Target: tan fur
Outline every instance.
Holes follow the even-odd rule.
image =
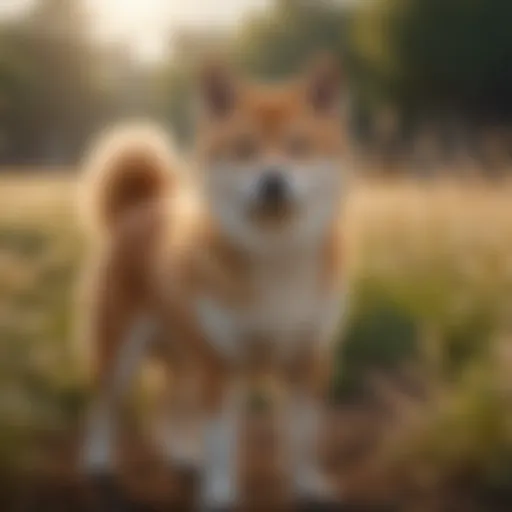
[[[92,183],[92,194],[87,203],[100,231],[107,234],[94,249],[94,263],[89,269],[89,337],[94,347],[96,380],[99,390],[106,388],[132,319],[138,314],[150,312],[160,327],[160,354],[179,367],[178,380],[191,371],[199,377],[200,407],[212,412],[219,409],[231,378],[236,374],[250,381],[272,368],[285,383],[309,389],[312,395],[322,395],[328,375],[329,359],[325,353],[314,350],[315,339],[284,368],[274,365],[272,354],[262,360],[260,351],[238,368],[210,343],[209,334],[198,324],[195,306],[198,297],[206,294],[224,307],[242,311],[262,300],[251,276],[252,256],[227,237],[201,201],[194,200],[194,185],[186,179],[175,157],[161,137],[147,129],[142,131],[121,132],[103,141],[92,157],[88,181]],[[329,113],[318,114],[304,98],[305,85],[303,81],[282,86],[247,86],[238,92],[236,108],[229,116],[203,116],[197,135],[197,159],[200,169],[209,168],[217,159],[226,158],[235,161],[246,157],[239,145],[250,144],[258,155],[283,161],[320,157],[338,159],[345,151],[344,133],[338,117]],[[318,285],[322,297],[335,293],[343,281],[338,216],[336,212],[319,252]],[[265,360],[266,370],[257,362]]]
[[[174,336],[188,344],[187,350],[199,351],[209,362],[218,360],[220,355],[212,354],[190,311],[190,302],[198,291],[206,288],[221,300],[239,305],[251,300],[251,291],[246,280],[244,255],[223,238],[210,218],[199,209],[193,210],[184,221],[173,200],[179,192],[178,178],[182,170],[173,168],[175,158],[158,152],[153,132],[146,130],[124,130],[102,141],[99,151],[108,155],[93,155],[92,162],[101,162],[102,167],[94,168],[93,208],[92,215],[111,230],[110,239],[102,251],[102,260],[95,270],[92,305],[97,326],[93,335],[97,353],[98,377],[102,381],[117,350],[117,343],[121,341],[121,331],[135,311],[149,307],[157,309]],[[237,116],[215,124],[215,129],[210,129],[209,121],[204,123],[199,134],[200,161],[215,157],[218,151],[229,151],[229,145],[240,131],[240,126],[251,127],[268,150],[286,151],[287,136],[298,131],[311,141],[311,151],[326,153],[341,151],[343,138],[340,122],[334,117],[317,119],[304,104],[295,86],[290,89],[250,89],[239,103]],[[325,283],[334,286],[334,276],[340,273],[342,259],[337,220],[333,222],[332,235],[325,244],[324,255]]]
[[[343,129],[338,116],[317,116],[304,101],[302,87],[292,84],[288,86],[253,86],[241,92],[237,104],[237,110],[235,114],[224,119],[205,119],[199,128],[198,141],[201,161],[214,159],[227,155],[236,157],[234,149],[241,137],[247,137],[254,141],[260,149],[286,157],[294,137],[304,138],[310,145],[309,154],[336,155],[345,151]]]
[[[162,133],[149,125],[135,124],[117,128],[101,135],[98,141],[92,145],[92,152],[86,157],[85,168],[85,180],[82,187],[83,216],[96,232],[106,229],[111,233],[119,229],[117,222],[123,220],[129,211],[164,197],[168,194],[176,177],[173,171],[177,166],[170,142]]]

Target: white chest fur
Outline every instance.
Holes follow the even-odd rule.
[[[221,354],[232,359],[243,357],[248,344],[260,341],[271,344],[278,356],[287,357],[306,344],[313,343],[324,343],[331,338],[341,313],[341,290],[326,291],[321,282],[320,273],[322,269],[319,257],[303,256],[291,260],[266,261],[253,266],[250,278],[254,293],[254,299],[249,305],[237,307],[229,306],[211,296],[205,294],[197,298],[196,307],[197,318],[208,339]]]

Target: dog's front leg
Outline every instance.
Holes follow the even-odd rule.
[[[322,467],[320,455],[319,442],[321,436],[322,420],[328,388],[330,369],[328,358],[324,354],[314,353],[308,353],[298,358],[289,365],[286,372],[288,391],[288,398],[283,412],[284,440],[284,452],[285,468],[290,476],[291,490],[294,501],[298,502],[300,510],[332,510],[336,510],[336,499],[334,489],[331,485]]]
[[[204,461],[200,495],[201,509],[205,511],[231,511],[235,509],[239,500],[238,469],[239,456],[238,451],[240,418],[241,420],[239,394],[234,381],[230,376],[230,372],[219,367],[214,368],[209,367],[204,382],[206,416],[203,431]]]

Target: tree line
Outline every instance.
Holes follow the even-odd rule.
[[[508,0],[381,0],[348,2],[332,0],[276,0],[270,8],[245,20],[233,31],[184,29],[174,39],[172,55],[151,67],[139,64],[122,45],[101,45],[90,36],[91,22],[83,0],[36,0],[23,17],[0,24],[0,164],[40,163],[55,164],[74,162],[89,136],[107,123],[130,116],[152,116],[170,124],[185,142],[193,131],[193,118],[189,107],[193,92],[194,65],[207,53],[220,52],[249,73],[270,78],[281,76],[296,70],[315,52],[328,50],[342,62],[350,89],[351,125],[356,138],[368,144],[378,137],[389,150],[394,144],[407,145],[410,134],[427,125],[434,131],[451,127],[451,139],[470,139],[482,128],[508,133],[512,114],[512,3]],[[446,146],[450,146],[450,137],[442,136]],[[391,111],[393,121],[385,123]]]

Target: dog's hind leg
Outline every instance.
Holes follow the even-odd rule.
[[[128,390],[135,374],[147,352],[148,346],[152,339],[155,327],[153,319],[139,313],[133,320],[131,324],[126,324],[126,331],[116,353],[109,365],[110,374],[103,376],[90,410],[86,424],[86,433],[83,457],[84,469],[89,473],[104,473],[113,471],[116,434],[116,419],[120,405]]]
[[[86,415],[84,438],[79,461],[81,469],[92,481],[99,495],[103,508],[110,509],[110,504],[120,501],[112,496],[118,494],[114,476],[115,466],[116,428],[117,418],[122,401],[128,391],[132,380],[154,337],[155,324],[152,318],[148,315],[149,309],[143,299],[144,295],[138,291],[127,278],[128,274],[117,261],[110,259],[91,276],[95,279],[86,283],[94,286],[88,289],[83,311],[86,315],[82,321],[81,336],[85,338],[86,346],[92,355],[94,384],[92,400]]]
[[[113,512],[126,509],[126,504],[115,477],[115,450],[117,443],[117,421],[120,405],[128,390],[132,380],[145,354],[153,335],[154,323],[152,319],[140,314],[131,323],[126,325],[126,330],[116,354],[107,367],[112,372],[103,376],[87,417],[82,458],[82,466],[92,483],[99,500],[97,504],[98,509]]]

